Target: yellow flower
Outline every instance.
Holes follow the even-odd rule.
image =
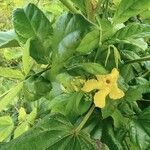
[[[105,101],[107,94],[112,99],[119,99],[123,97],[124,96],[124,92],[120,89],[119,89],[117,85],[117,81],[119,77],[119,73],[117,69],[115,67],[111,72],[110,74],[104,75],[98,75],[96,76],[97,80],[95,79],[91,79],[86,82],[83,87],[82,90],[86,92],[89,92],[95,89],[99,90],[97,91],[99,92],[96,92],[94,96],[94,100],[95,106],[101,108],[105,107]]]

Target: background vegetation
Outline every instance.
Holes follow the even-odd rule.
[[[146,0],[137,1],[131,0],[71,0],[69,3],[64,0],[0,0],[0,94],[0,150],[27,150],[34,149],[38,150],[55,149],[62,150],[66,149],[71,150],[95,150],[99,149],[122,150],[146,150],[150,149],[150,68],[150,50],[149,46],[150,28],[150,3]],[[108,74],[114,68],[118,68],[120,75],[118,86],[124,91],[125,95],[123,98],[117,101],[113,101],[108,97],[104,108],[93,108],[93,92],[89,93],[85,93],[80,89],[84,84],[80,82],[93,78],[98,74]],[[21,16],[21,10],[25,15]],[[25,16],[28,16],[27,21]]]

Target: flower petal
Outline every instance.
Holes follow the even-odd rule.
[[[122,90],[118,88],[117,83],[115,83],[112,88],[109,95],[111,99],[119,99],[123,97],[124,96],[124,92]]]
[[[105,101],[106,97],[109,93],[109,91],[107,90],[100,90],[102,91],[98,91],[94,96],[94,102],[95,106],[101,108],[105,107]]]
[[[111,72],[110,77],[111,75],[111,79],[113,83],[117,82],[117,81],[119,77],[119,72],[115,67]]]
[[[84,85],[82,89],[83,91],[88,92],[89,92],[95,89],[98,89],[98,81],[94,79],[90,79],[92,80],[88,80]]]

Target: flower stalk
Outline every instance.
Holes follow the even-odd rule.
[[[83,119],[79,125],[75,130],[76,134],[77,132],[78,134],[83,127],[91,115],[95,108],[95,105],[93,104]]]

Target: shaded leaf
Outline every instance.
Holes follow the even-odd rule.
[[[112,99],[108,98],[106,100],[106,106],[102,109],[101,110],[103,119],[104,119],[110,116],[114,113],[117,108],[117,106],[119,102],[117,101],[113,101]]]
[[[124,79],[127,83],[130,82],[134,77],[135,79],[135,76],[132,65],[128,64],[128,65],[121,66],[123,67],[121,68],[120,73]]]
[[[83,93],[77,92],[73,92],[75,93],[62,94],[58,96],[55,97],[50,103],[50,107],[52,112],[57,112],[61,113],[66,116],[73,122],[77,119],[77,117],[81,115],[86,112],[89,108],[91,104],[91,101],[85,101],[83,98]]]
[[[111,121],[105,120],[103,125],[102,140],[101,138],[102,142],[106,143],[110,150],[115,150],[113,149],[118,150],[122,150],[123,148],[120,142],[116,137],[114,132],[113,127],[111,124]]]
[[[150,121],[149,117],[150,115],[150,109],[149,107],[145,109],[138,117],[138,118],[133,119],[130,123],[129,125],[129,129],[130,133],[129,131],[130,138],[134,145],[138,146],[140,150],[145,150],[150,148],[150,125],[149,127]]]
[[[36,76],[31,76],[26,80],[24,81],[23,88],[23,92],[26,100],[30,101],[34,101],[39,99],[43,96],[45,96],[49,91],[50,93],[51,87],[51,83],[43,77],[41,75],[40,77]]]

